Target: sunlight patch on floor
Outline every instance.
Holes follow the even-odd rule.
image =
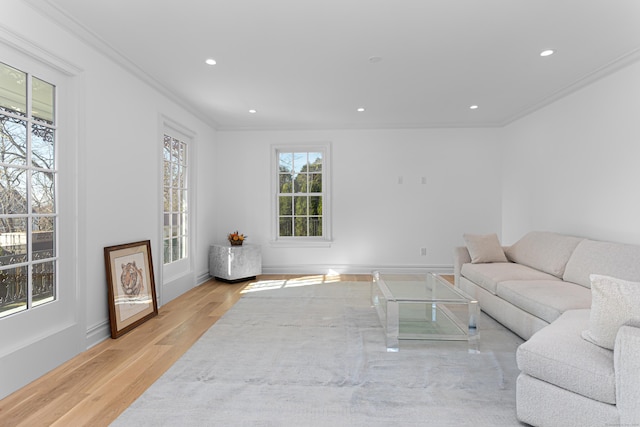
[[[307,286],[325,284],[339,283],[342,280],[339,274],[330,271],[329,274],[323,275],[312,275],[297,277],[289,279],[265,280],[258,280],[247,285],[241,293],[247,293],[270,290]]]

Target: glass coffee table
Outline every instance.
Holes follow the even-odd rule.
[[[374,271],[371,287],[371,301],[376,310],[385,331],[387,352],[398,352],[400,339],[429,340],[466,340],[470,342],[470,353],[476,347],[479,338],[477,323],[480,312],[479,303],[441,277],[433,273],[411,274],[386,273],[379,271]]]

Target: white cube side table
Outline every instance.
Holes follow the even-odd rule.
[[[241,246],[234,246],[228,244],[215,244],[210,246],[209,255],[209,274],[218,280],[231,283],[254,279],[262,273],[262,263],[260,246],[246,243]]]

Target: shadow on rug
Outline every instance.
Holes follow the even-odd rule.
[[[311,284],[288,287],[276,282],[263,283],[259,282],[200,339],[187,353],[111,425],[116,426],[368,426],[520,426],[515,416],[515,382],[518,372],[515,361],[515,350],[522,340],[482,313],[479,326],[480,336],[479,353],[469,353],[467,342],[401,341],[399,353],[387,353],[383,330],[369,300],[369,284],[365,282],[340,282],[329,284]]]

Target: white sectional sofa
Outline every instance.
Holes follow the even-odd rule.
[[[520,374],[517,381],[517,416],[522,422],[537,426],[589,426],[640,425],[640,246],[594,240],[548,232],[531,232],[510,247],[501,247],[495,235],[483,236],[464,235],[468,246],[456,248],[454,255],[455,285],[476,299],[484,311],[527,341],[520,346],[516,356]]]

